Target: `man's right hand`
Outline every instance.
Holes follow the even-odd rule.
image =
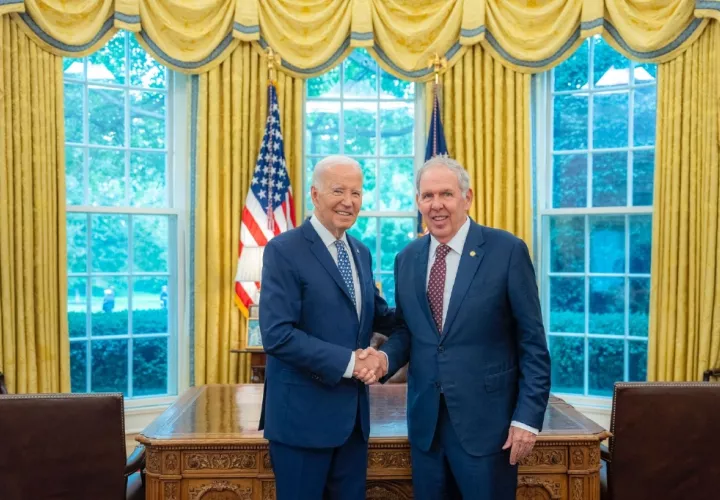
[[[386,375],[388,370],[386,356],[370,346],[366,350],[358,349],[355,353],[356,358],[353,376],[368,385],[378,382],[382,377]]]

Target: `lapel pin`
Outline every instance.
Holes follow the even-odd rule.
[[[476,256],[476,252],[474,250],[469,252],[471,253],[469,254],[471,257],[475,257]]]

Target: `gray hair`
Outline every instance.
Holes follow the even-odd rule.
[[[462,165],[456,160],[444,154],[433,157],[425,162],[416,172],[416,190],[419,194],[419,188],[422,175],[430,168],[436,166],[442,166],[446,167],[456,174],[461,192],[462,196],[465,197],[470,187],[470,180],[469,175]]]
[[[317,163],[314,167],[311,180],[311,185],[317,189],[320,189],[320,180],[324,172],[329,168],[336,165],[350,165],[356,167],[362,175],[362,169],[359,163],[355,160],[347,156],[339,155],[332,155],[324,158]]]

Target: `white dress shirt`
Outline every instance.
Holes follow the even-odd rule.
[[[347,237],[344,232],[339,240],[343,242],[350,261],[354,290],[356,310],[359,318],[361,317],[362,307],[362,295],[360,286],[360,282],[352,250],[348,243]],[[327,248],[336,265],[338,262],[338,252],[335,243],[338,239],[313,215],[310,219],[311,224]],[[352,378],[355,362],[355,354],[353,350],[351,354],[349,363],[343,376],[343,378]]]
[[[447,244],[451,249],[446,258],[446,276],[443,297],[443,325],[444,327],[448,307],[460,262],[461,257],[470,227],[470,220],[468,217],[465,222],[460,228],[453,238]],[[435,260],[436,252],[441,243],[431,235],[427,269],[426,288],[429,281],[430,273],[433,264]],[[515,427],[529,431],[537,435],[539,431],[535,428],[526,425],[516,421],[512,421],[511,425]]]

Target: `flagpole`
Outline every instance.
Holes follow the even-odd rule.
[[[268,229],[273,233],[275,229],[275,222],[273,210],[272,195],[272,190],[273,164],[272,160],[273,148],[273,138],[271,133],[268,139],[268,153],[271,158],[267,174],[268,203],[267,216]],[[267,100],[268,106],[268,115],[270,116],[273,111],[269,108],[271,104],[271,93],[275,83],[275,69],[274,67],[277,57],[272,48],[268,45],[267,52],[268,84],[268,96]]]

